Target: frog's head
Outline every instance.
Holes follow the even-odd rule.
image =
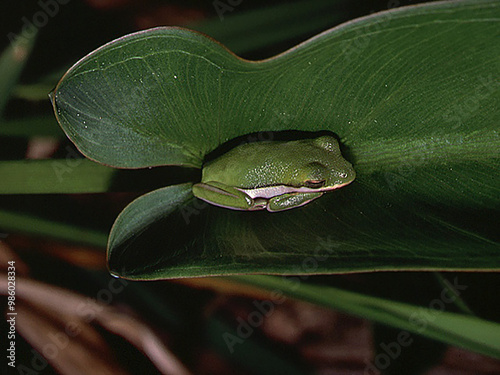
[[[313,140],[307,162],[303,169],[305,172],[303,186],[316,191],[326,191],[336,189],[351,183],[355,178],[356,174],[352,166],[348,161],[344,159],[340,151],[339,144],[335,138],[330,136],[323,136]]]

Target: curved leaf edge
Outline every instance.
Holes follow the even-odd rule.
[[[431,3],[424,3],[390,9],[375,13],[346,22],[324,31],[293,47],[283,52],[269,58],[260,60],[248,60],[238,56],[223,44],[201,32],[177,26],[157,27],[128,34],[107,43],[96,49],[80,59],[65,73],[49,96],[54,112],[56,118],[66,136],[74,143],[76,147],[86,158],[100,164],[110,167],[122,169],[138,169],[156,166],[169,166],[176,165],[180,166],[200,168],[202,164],[203,160],[180,160],[162,164],[155,163],[150,165],[138,166],[140,167],[115,165],[112,163],[106,163],[95,158],[90,155],[77,144],[73,142],[71,137],[63,125],[59,116],[57,105],[57,93],[58,89],[68,75],[98,53],[112,46],[126,41],[135,39],[147,34],[176,32],[182,34],[188,34],[192,38],[205,41],[208,40],[229,55],[243,63],[252,64],[261,64],[276,61],[287,56],[296,51],[305,48],[312,43],[327,36],[335,35],[354,25],[362,25],[374,19],[403,12],[408,12],[409,9],[416,9],[424,11],[442,7],[458,7],[465,3],[482,3],[486,4],[490,3],[494,3],[494,0],[484,0],[480,1],[462,0],[451,2],[443,0]]]

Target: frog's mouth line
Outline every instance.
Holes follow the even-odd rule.
[[[267,199],[284,194],[289,193],[314,193],[325,192],[337,189],[347,185],[353,181],[350,181],[345,183],[339,184],[329,187],[313,188],[301,187],[299,188],[291,186],[283,185],[278,185],[266,187],[250,189],[246,189],[238,188],[237,189],[245,193],[253,199],[258,198],[263,198]]]

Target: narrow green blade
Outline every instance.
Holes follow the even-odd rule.
[[[329,307],[374,321],[398,328],[406,332],[406,343],[410,342],[413,334],[422,335],[451,345],[460,347],[496,358],[500,358],[500,324],[495,322],[487,321],[473,316],[447,312],[445,307],[451,303],[449,294],[439,295],[425,307],[416,306],[329,287],[308,284],[300,281],[299,277],[283,278],[267,276],[232,276],[231,280],[256,286],[273,291],[277,302],[282,298],[278,296],[286,295]],[[453,285],[458,291],[466,286],[460,284],[459,280],[455,279]]]
[[[27,29],[18,35],[9,32],[8,37],[11,43],[8,48],[4,51],[0,57],[0,117],[3,113],[6,105],[11,95],[11,92],[18,80],[21,73],[30,54],[35,41],[36,34],[36,30],[29,30]]]

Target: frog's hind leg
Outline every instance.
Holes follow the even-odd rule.
[[[211,181],[206,183],[198,183],[192,186],[193,194],[198,198],[217,206],[237,210],[257,210],[266,208],[267,201],[261,203],[259,199],[253,199],[245,193],[233,187],[220,183]]]
[[[323,195],[322,191],[317,193],[289,193],[280,195],[270,199],[268,203],[267,210],[271,212],[276,212],[290,209],[302,206]]]

